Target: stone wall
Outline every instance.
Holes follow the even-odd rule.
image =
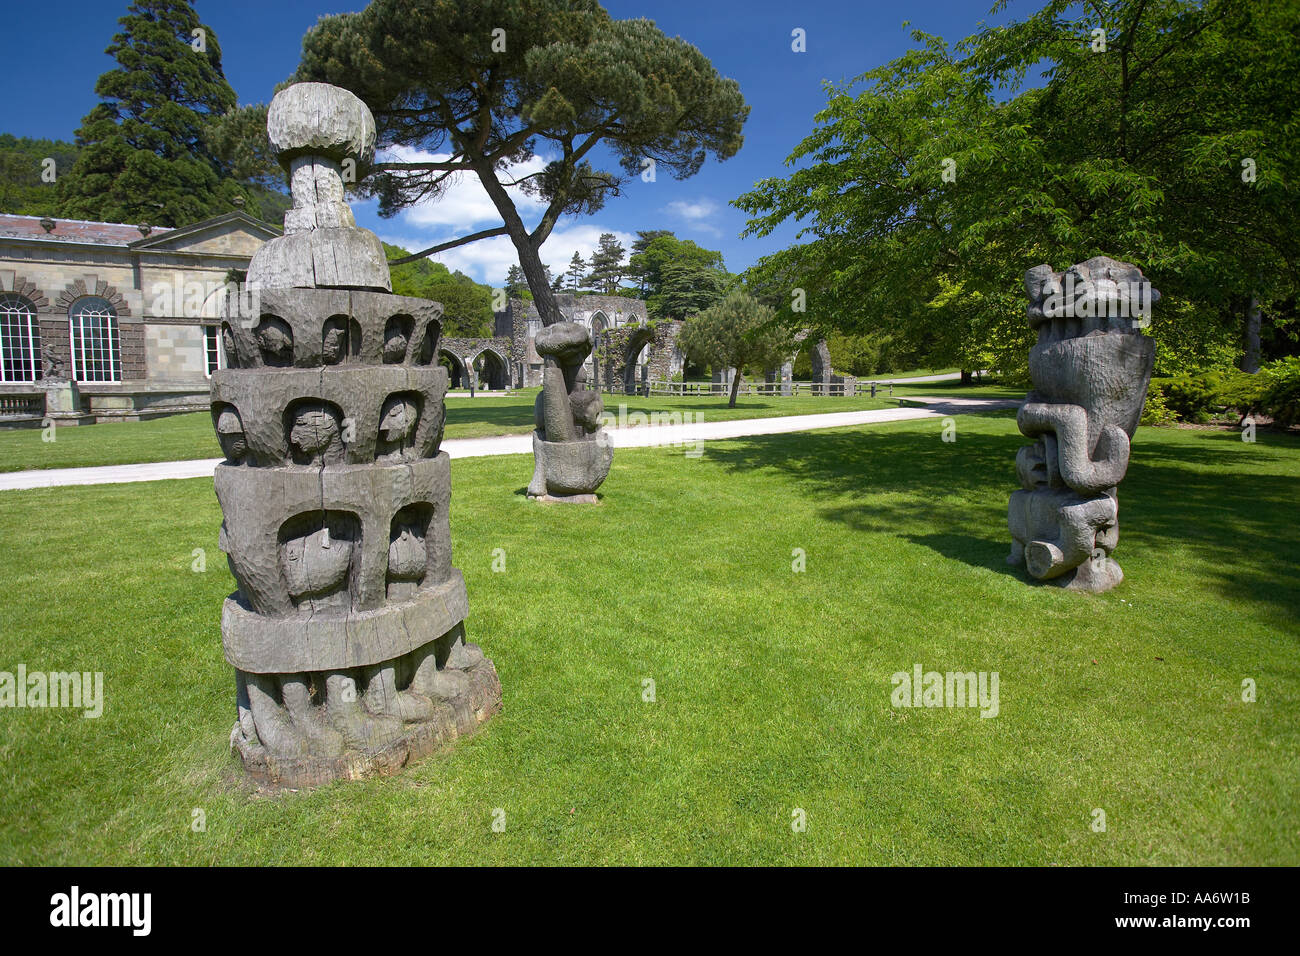
[[[542,325],[540,315],[533,301],[513,299],[507,310],[496,313],[495,323],[498,336],[509,334],[512,340],[513,380],[516,387],[541,387],[542,361],[532,344],[532,338]],[[619,296],[561,294],[556,295],[557,304],[565,320],[580,323],[595,335],[604,329],[621,327],[633,322],[644,324],[648,321],[645,301]],[[596,377],[597,371],[588,361],[589,380]]]
[[[601,333],[598,345],[599,364],[597,385],[604,390],[619,390],[620,386],[626,394],[635,394],[642,382],[642,374],[646,381],[668,381],[681,367],[680,353],[676,350],[676,341],[683,323],[672,320],[663,320],[650,324],[624,325]],[[642,350],[648,346],[649,350],[644,373],[639,373],[633,368]]]
[[[508,389],[515,381],[515,343],[512,339],[501,337],[488,338],[446,338],[439,340],[439,354],[445,353],[455,358],[460,365],[461,383],[457,385],[453,378],[452,387],[468,388],[471,384],[462,378],[468,372],[474,389]],[[484,379],[472,369],[474,361],[486,352],[493,354],[503,365],[499,379]]]

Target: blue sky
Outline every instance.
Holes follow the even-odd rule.
[[[1009,15],[989,16],[992,0],[912,0],[902,3],[867,0],[809,0],[799,3],[764,0],[605,0],[604,6],[617,18],[648,17],[669,35],[679,35],[701,48],[722,74],[736,79],[751,109],[742,150],[727,162],[710,161],[697,176],[679,182],[664,174],[649,184],[637,179],[595,216],[563,219],[543,249],[543,258],[560,272],[576,250],[587,257],[601,232],[614,232],[628,245],[638,229],[663,228],[723,252],[728,268],[739,272],[762,255],[792,243],[796,230],[790,226],[765,239],[739,239],[746,216],[727,204],[759,179],[783,173],[785,156],[812,127],[813,114],[826,104],[822,81],[847,79],[895,57],[911,45],[903,22],[953,41],[974,32],[981,21],[1004,22]],[[95,104],[94,80],[113,63],[104,53],[128,0],[63,0],[56,4],[10,4],[6,12],[6,36],[23,38],[22,49],[57,51],[58,68],[11,73],[8,93],[0,102],[0,133],[71,139],[81,117]],[[243,103],[264,101],[297,64],[302,35],[320,15],[362,8],[365,0],[197,0],[196,9],[221,40],[226,75]],[[415,249],[496,224],[495,214],[475,182],[463,182],[444,200],[383,221],[370,204],[356,204],[357,219],[388,241]],[[498,284],[514,257],[508,242],[503,238],[467,245],[438,258],[482,281]],[[791,51],[793,29],[806,31],[807,52]],[[1039,4],[1016,0],[1009,14],[1024,17]]]

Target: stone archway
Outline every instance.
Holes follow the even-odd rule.
[[[473,368],[475,380],[482,389],[489,391],[498,391],[505,390],[508,386],[508,363],[495,349],[485,348],[472,358],[469,364]]]
[[[637,393],[639,385],[647,379],[647,371],[648,353],[653,342],[653,335],[647,332],[644,336],[634,336],[630,342],[624,359],[623,382],[625,394],[631,395]],[[647,362],[641,361],[644,356]]]
[[[438,363],[449,370],[449,389],[469,389],[469,383],[465,366],[461,359],[451,352],[441,348],[437,355]]]

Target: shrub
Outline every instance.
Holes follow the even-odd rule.
[[[1219,380],[1210,376],[1214,373],[1191,373],[1152,380],[1152,390],[1161,395],[1165,405],[1178,421],[1206,423],[1220,406],[1218,392]]]
[[[1177,422],[1177,417],[1167,406],[1162,390],[1155,387],[1154,382],[1148,392],[1140,422],[1143,425],[1169,425]]]
[[[1271,416],[1277,424],[1287,427],[1300,423],[1300,357],[1292,356],[1265,365],[1256,377],[1262,380],[1261,395],[1259,401],[1259,411]]]
[[[1205,423],[1231,409],[1241,416],[1260,413],[1270,416],[1280,425],[1289,426],[1300,422],[1300,357],[1291,357],[1268,364],[1256,375],[1233,369],[1211,369],[1152,379],[1142,418],[1142,424],[1166,424],[1178,421]]]

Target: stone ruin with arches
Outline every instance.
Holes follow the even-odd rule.
[[[682,323],[675,320],[650,324],[644,300],[615,296],[557,294],[556,300],[565,321],[577,323],[588,330],[595,345],[594,353],[584,364],[587,383],[602,390],[634,390],[637,385],[649,380],[666,380],[683,370],[684,357],[675,342]],[[542,385],[543,358],[536,350],[535,337],[542,327],[541,317],[532,301],[512,299],[507,310],[496,313],[494,344],[508,342],[510,347],[508,376],[512,387],[534,387]]]
[[[596,347],[584,366],[588,386],[602,391],[635,394],[650,382],[668,382],[684,370],[686,357],[676,342],[684,324],[681,320],[649,321],[644,300],[613,296],[558,294],[556,300],[565,321],[574,322],[587,328]],[[493,390],[541,386],[543,358],[536,350],[535,337],[542,327],[541,317],[532,301],[512,298],[507,309],[495,314],[495,337],[442,340],[439,361],[448,368],[452,389]],[[765,383],[780,385],[779,394],[793,395],[793,366],[799,351],[809,350],[813,394],[854,394],[856,379],[834,373],[827,341],[804,332],[796,337],[797,349],[781,367],[768,370]],[[713,369],[713,383],[720,390],[728,389],[735,369]]]
[[[488,338],[444,338],[439,342],[438,363],[448,370],[450,389],[476,391],[499,391],[518,386],[514,383],[512,372],[517,363],[512,362],[513,341],[506,337]]]

